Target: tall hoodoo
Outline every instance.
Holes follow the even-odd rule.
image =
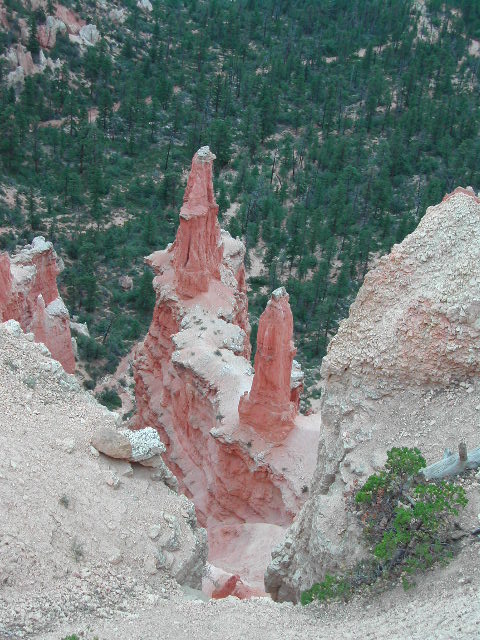
[[[6,253],[0,254],[0,321],[15,320],[19,322],[23,330],[33,332],[36,341],[46,345],[54,358],[60,362],[68,373],[73,373],[75,369],[75,361],[70,333],[69,314],[59,294],[56,279],[63,267],[54,250],[53,245],[42,237],[38,237],[11,258]]]
[[[257,431],[264,434],[268,433],[269,438],[277,440],[286,436],[294,426],[297,409],[296,403],[291,401],[297,394],[291,391],[292,365],[296,350],[292,341],[293,327],[293,318],[289,302],[289,297],[284,287],[280,287],[273,292],[266,308],[260,318],[257,339],[257,349],[255,357],[255,373],[250,393],[246,393],[240,398],[239,407],[240,422],[253,428]]]
[[[169,249],[155,252],[146,259],[156,273],[153,283],[156,299],[151,326],[142,344],[137,348],[133,365],[137,411],[131,426],[135,428],[155,427],[167,448],[165,461],[179,481],[180,488],[194,501],[199,521],[208,528],[210,562],[227,576],[239,576],[248,589],[238,588],[233,578],[229,587],[239,593],[263,593],[263,576],[272,545],[279,540],[306,498],[303,488],[312,474],[318,437],[318,423],[315,416],[297,416],[292,430],[302,383],[302,371],[291,363],[295,352],[291,341],[293,322],[286,292],[282,289],[275,292],[261,322],[257,367],[252,420],[258,418],[258,424],[240,424],[238,409],[240,397],[251,389],[253,374],[249,359],[250,353],[248,306],[243,262],[245,251],[242,241],[219,229],[212,185],[212,152],[206,146],[195,154],[182,208],[176,241]],[[268,428],[259,427],[265,420]]]
[[[220,229],[217,218],[218,212],[218,206],[214,199],[212,176],[214,155],[206,145],[198,150],[193,158],[182,207],[180,213],[180,223],[175,242],[172,248],[174,254],[173,263],[175,274],[177,292],[183,297],[192,298],[199,293],[208,291],[209,283],[212,278],[219,279],[223,252],[220,240]]]

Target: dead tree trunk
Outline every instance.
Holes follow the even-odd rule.
[[[453,454],[448,450],[443,459],[433,464],[426,467],[420,471],[427,480],[434,480],[457,475],[466,470],[479,468],[480,464],[480,446],[474,449],[468,453],[465,443],[461,442],[459,446],[459,453]]]

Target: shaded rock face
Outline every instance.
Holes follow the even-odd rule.
[[[72,345],[69,314],[58,292],[56,281],[57,277],[64,265],[59,261],[51,243],[45,241],[44,237],[37,237],[27,246],[11,258],[6,254],[0,254],[0,320],[4,322],[12,319],[18,321],[24,331],[33,333],[36,342],[42,342],[47,346],[53,357],[59,361],[68,373],[73,373],[75,369],[75,360]]]
[[[164,459],[180,481],[180,487],[195,503],[199,519],[211,533],[210,555],[213,565],[224,566],[232,536],[237,548],[245,552],[242,566],[229,566],[228,573],[245,578],[245,563],[266,568],[272,538],[271,529],[262,530],[263,544],[251,544],[251,534],[246,532],[245,523],[268,523],[277,533],[289,524],[305,499],[304,487],[313,470],[318,428],[315,415],[309,420],[302,416],[280,445],[268,432],[239,422],[238,403],[243,393],[250,391],[253,372],[249,361],[250,351],[248,312],[243,261],[245,249],[242,242],[219,229],[212,185],[212,154],[205,147],[194,156],[176,240],[167,250],[156,252],[146,259],[156,274],[153,283],[156,294],[156,303],[149,332],[137,351],[133,365],[137,411],[132,425],[137,428],[155,427],[168,448]],[[244,594],[250,587],[263,589],[263,578],[246,578]],[[288,402],[290,391],[290,370],[286,378]],[[294,357],[289,341],[286,362]],[[291,341],[291,327],[285,332]]]
[[[281,545],[275,549],[266,576],[266,588],[277,600],[298,599],[300,592],[331,573],[356,563],[365,552],[357,522],[345,508],[344,493],[357,481],[361,483],[385,463],[387,450],[395,446],[418,446],[430,464],[443,456],[445,448],[456,450],[461,439],[470,449],[478,445],[478,411],[480,397],[480,202],[471,189],[458,189],[437,205],[428,209],[418,228],[368,273],[347,318],[340,325],[338,333],[332,340],[322,364],[321,436],[316,467],[309,498]]]
[[[175,280],[177,293],[182,297],[188,297],[192,298],[199,293],[208,291],[209,283],[212,278],[220,279],[220,265],[222,261],[222,246],[220,242],[220,229],[217,218],[218,208],[214,198],[212,176],[214,155],[210,151],[209,147],[202,147],[194,156],[184,196],[183,205],[180,212],[180,224],[175,242],[172,248],[174,254],[173,263],[176,276]]]
[[[286,291],[283,287],[273,292],[265,310],[260,318],[257,337],[257,349],[255,357],[255,374],[250,392],[241,397],[239,404],[240,422],[268,434],[272,440],[279,440],[285,437],[294,427],[298,404],[292,401],[291,383],[293,358],[296,352],[292,339],[293,331],[293,318]],[[293,395],[296,401],[298,397],[297,390]]]

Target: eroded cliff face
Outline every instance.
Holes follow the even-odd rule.
[[[6,253],[0,254],[0,321],[4,322],[11,319],[18,321],[25,332],[32,332],[36,342],[41,342],[46,345],[55,359],[59,361],[68,373],[73,373],[75,369],[75,361],[70,331],[70,321],[68,312],[58,292],[56,279],[63,266],[56,254],[51,243],[45,241],[44,237],[37,237],[27,246],[11,258]]]
[[[441,457],[445,448],[456,449],[461,439],[471,448],[478,445],[478,411],[480,404],[480,202],[471,189],[457,189],[440,204],[429,208],[417,229],[400,244],[395,246],[366,277],[347,319],[342,322],[322,364],[321,436],[316,469],[309,498],[281,545],[275,550],[266,575],[266,587],[277,600],[298,599],[300,592],[330,573],[354,564],[365,553],[355,519],[345,510],[344,493],[355,480],[362,482],[385,462],[387,450],[394,446],[418,446],[430,463]]]
[[[154,426],[167,446],[166,462],[179,479],[182,490],[194,501],[200,522],[208,528],[210,543],[210,562],[232,574],[237,574],[253,588],[263,590],[263,570],[266,566],[272,542],[277,541],[304,501],[306,484],[313,470],[318,428],[316,416],[298,418],[289,428],[280,445],[272,422],[271,429],[239,420],[238,409],[240,397],[251,390],[253,373],[249,360],[250,352],[248,310],[243,262],[244,248],[242,242],[219,229],[212,185],[212,164],[214,156],[204,147],[194,157],[186,191],[176,241],[164,251],[157,251],[146,259],[156,273],[153,283],[157,298],[150,330],[137,352],[134,364],[137,410],[134,423],[137,427]],[[293,418],[302,378],[295,366],[291,393],[290,386],[294,348],[291,342],[291,314],[287,297],[282,296],[283,318],[278,326],[270,326],[269,333],[281,336],[282,346],[286,335],[287,353],[281,365],[287,388],[279,388],[270,395],[270,413],[285,403]],[[232,562],[231,547],[238,549],[237,560]],[[256,544],[252,543],[252,530],[257,532]],[[260,522],[269,526],[251,528]]]

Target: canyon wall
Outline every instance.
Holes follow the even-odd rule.
[[[457,189],[440,204],[429,208],[416,230],[379,262],[367,275],[347,318],[340,325],[338,333],[332,340],[322,366],[321,436],[317,464],[309,498],[281,545],[275,549],[266,576],[266,589],[278,600],[297,600],[301,591],[324,578],[325,574],[341,570],[356,563],[365,552],[356,520],[345,508],[344,493],[357,481],[361,482],[385,463],[387,450],[394,446],[418,446],[430,464],[441,457],[445,448],[456,450],[461,439],[470,449],[478,445],[478,425],[480,404],[480,203],[471,189]]]
[[[44,237],[38,237],[11,258],[5,253],[0,254],[0,321],[4,322],[11,319],[18,321],[24,331],[33,333],[35,341],[45,343],[53,357],[59,361],[68,373],[73,373],[75,369],[75,361],[70,330],[70,321],[68,312],[58,292],[56,279],[63,266],[56,254],[51,243],[45,241]]]
[[[156,428],[167,447],[166,463],[179,479],[181,488],[194,501],[200,522],[209,530],[210,562],[233,574],[239,573],[251,586],[263,589],[263,573],[272,543],[279,540],[304,501],[307,482],[313,471],[318,431],[316,416],[299,416],[294,420],[302,377],[296,364],[292,370],[293,352],[291,314],[286,294],[279,302],[272,298],[271,309],[280,304],[283,316],[270,323],[269,335],[280,336],[280,350],[274,351],[284,360],[276,362],[283,373],[282,388],[274,387],[262,415],[270,415],[286,404],[289,415],[288,429],[279,444],[276,424],[269,428],[239,420],[238,407],[240,398],[251,391],[253,371],[249,361],[250,351],[248,311],[245,281],[243,243],[219,228],[212,184],[213,153],[205,146],[194,157],[180,217],[180,224],[175,242],[165,250],[153,253],[146,260],[156,274],[153,283],[156,294],[156,303],[150,328],[135,357],[134,370],[137,413],[133,425],[138,428],[149,426]],[[232,561],[231,547],[237,548],[237,562]],[[280,353],[286,344],[287,353]]]

